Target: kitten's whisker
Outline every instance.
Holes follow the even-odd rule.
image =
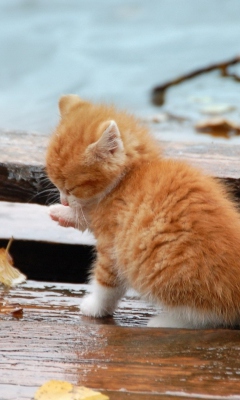
[[[59,203],[58,199],[54,199],[48,202],[48,206],[54,205],[58,205]]]
[[[39,181],[41,181],[41,183],[46,183],[47,181],[48,185],[53,185],[53,184],[50,179],[46,176],[44,177],[39,178]]]
[[[80,208],[79,206],[81,213],[81,214],[84,220],[87,227],[89,227],[88,223],[83,211],[81,204],[79,204]]]
[[[56,196],[56,197],[59,196],[59,192],[57,188],[52,187],[52,188],[41,190],[36,192],[28,201],[28,203],[32,202],[35,198],[44,194],[49,193]],[[48,197],[47,196],[46,202],[48,201]]]
[[[59,194],[58,193],[54,193],[49,196],[47,196],[47,198],[45,202],[45,204],[49,205],[54,204],[59,204],[60,200],[59,198]]]
[[[48,188],[50,189],[45,189],[38,192],[36,193],[39,195],[46,193],[51,193],[58,194],[59,192],[57,188],[56,189],[54,188]]]
[[[76,213],[76,228],[80,230],[81,227],[80,223],[80,219],[78,213]]]
[[[76,229],[80,230],[81,226],[80,222],[79,213],[78,214],[76,207],[74,210],[76,225]]]

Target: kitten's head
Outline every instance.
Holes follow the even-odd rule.
[[[61,98],[59,102],[59,107],[61,116],[61,120],[52,137],[47,151],[46,164],[48,176],[60,191],[63,200],[71,203],[71,199],[87,200],[103,194],[111,188],[119,178],[124,171],[126,155],[119,127],[114,118],[117,114],[113,107],[98,106],[82,101],[77,95],[68,95]]]

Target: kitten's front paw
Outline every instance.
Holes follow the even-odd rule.
[[[52,220],[57,221],[59,224],[60,225],[64,227],[75,227],[75,223],[73,213],[70,207],[59,204],[55,205],[53,205],[49,207],[49,214]]]
[[[59,218],[63,212],[65,207],[67,207],[60,204],[56,204],[54,205],[49,206],[48,210],[50,217],[54,220],[58,221]]]
[[[81,310],[84,315],[91,317],[100,318],[108,315],[112,315],[113,311],[109,309],[109,310],[101,305],[98,298],[93,294],[89,294],[84,297],[81,304]]]

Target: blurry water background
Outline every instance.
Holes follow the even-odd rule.
[[[179,132],[171,124],[159,135],[166,140],[214,140],[209,136],[196,134],[190,127],[197,121],[203,118],[206,107],[227,105],[225,116],[236,122],[240,122],[240,84],[229,78],[221,78],[217,71],[204,75],[171,88],[167,93],[166,102],[163,107],[158,108],[151,103],[151,89],[156,85],[202,66],[231,58],[240,53],[240,0],[0,0],[0,128],[5,129],[29,130],[46,133],[51,132],[58,119],[57,101],[61,94],[74,93],[91,100],[112,103],[142,117],[150,117],[158,113],[169,112],[186,118]],[[233,67],[233,71],[240,74],[240,65]],[[238,137],[231,140],[240,142]]]

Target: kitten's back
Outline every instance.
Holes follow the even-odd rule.
[[[112,226],[112,234],[115,239],[116,252],[123,277],[127,276],[134,288],[156,303],[160,303],[170,308],[188,307],[189,311],[196,309],[205,316],[213,310],[219,319],[231,324],[239,318],[240,307],[240,263],[238,255],[240,248],[240,220],[239,215],[226,190],[219,183],[183,162],[161,159],[139,164],[119,187],[116,196],[116,205],[114,209],[114,197],[109,199],[107,207],[101,218],[98,213],[98,221],[104,220],[106,212],[116,218],[117,224]],[[119,202],[122,197],[126,206],[119,209]]]

